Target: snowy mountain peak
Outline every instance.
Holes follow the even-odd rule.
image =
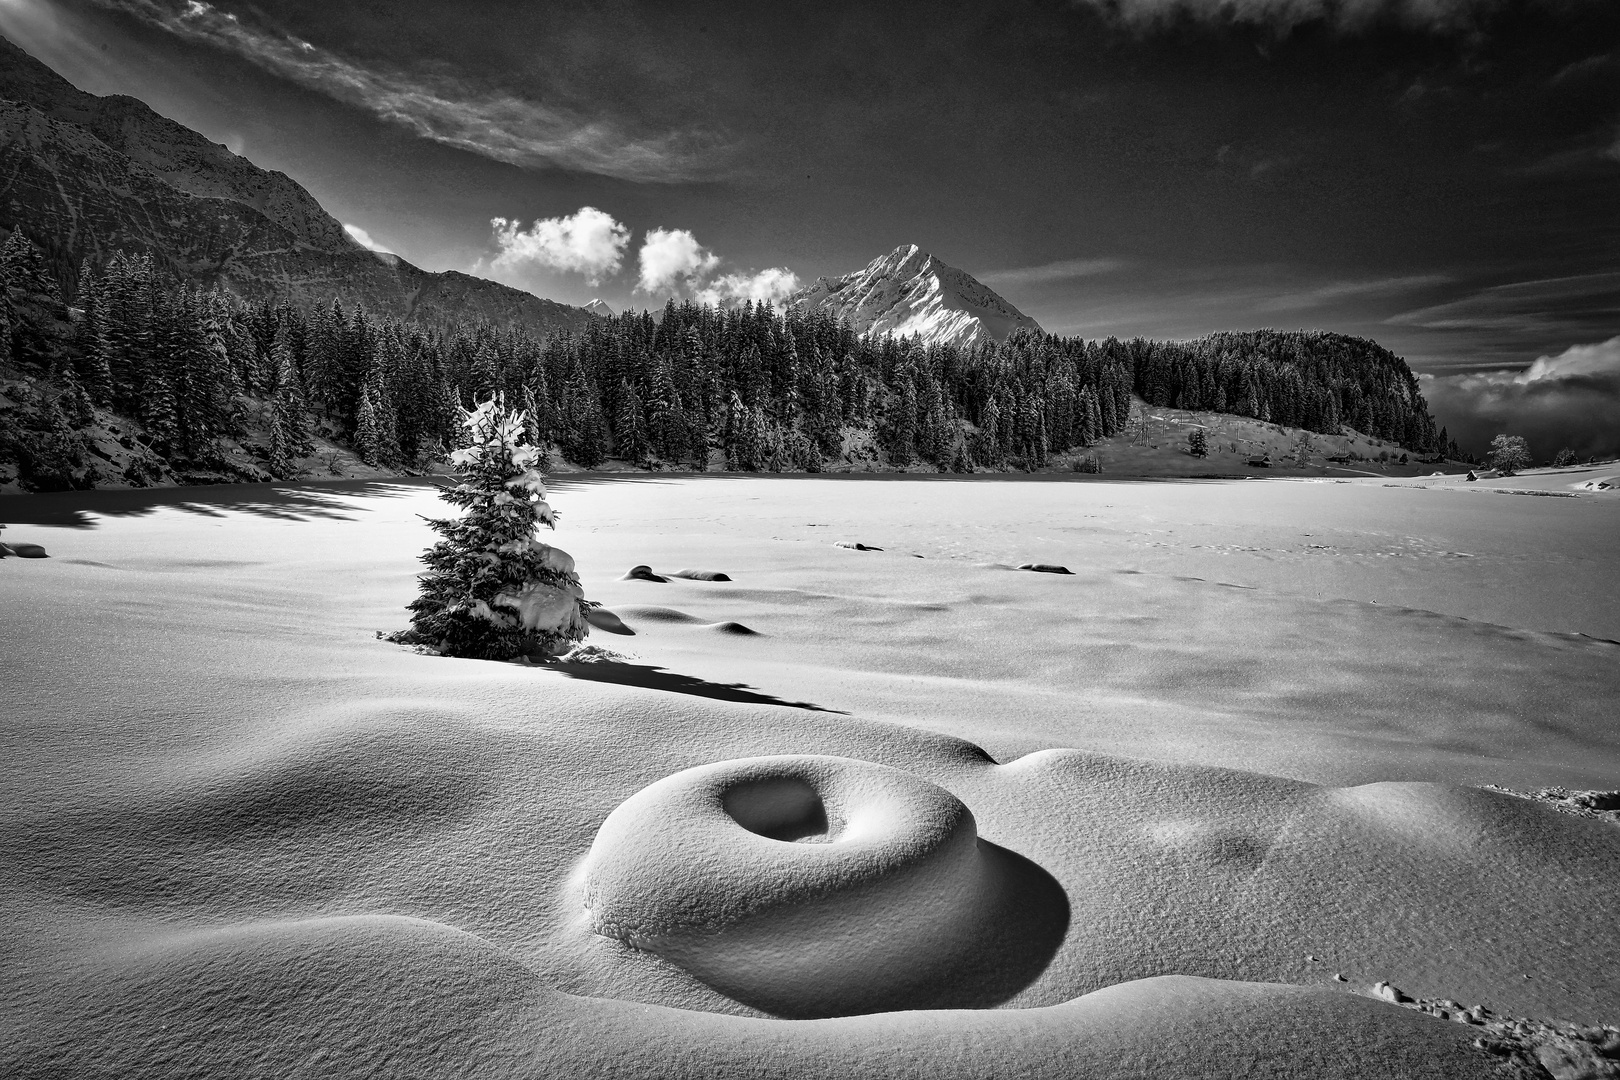
[[[826,310],[839,319],[848,319],[858,334],[920,335],[925,343],[968,345],[983,340],[1003,341],[1019,328],[1041,331],[1037,323],[970,275],[939,260],[915,244],[903,245],[872,261],[865,269],[836,278],[818,278],[812,285],[791,297],[789,302],[807,311]]]
[[[601,299],[597,298],[583,306],[583,310],[595,315],[603,317],[612,317],[615,313],[611,306]]]

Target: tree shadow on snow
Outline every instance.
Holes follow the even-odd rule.
[[[210,517],[220,517],[232,512],[290,521],[319,518],[346,519],[356,509],[349,500],[355,497],[401,497],[436,482],[436,478],[351,479],[296,483],[256,483],[42,493],[0,497],[0,523],[88,529],[97,527],[96,517],[141,517],[167,508]]]
[[[545,666],[572,678],[621,685],[625,685],[739,703],[771,705],[844,715],[849,714],[807,702],[790,701],[756,691],[745,684],[722,684],[672,672],[655,665],[634,664],[611,662],[589,662],[577,663],[553,661]]]

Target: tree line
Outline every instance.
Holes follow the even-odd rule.
[[[244,438],[250,414],[258,419],[268,471],[285,479],[300,474],[315,432],[350,444],[369,463],[382,467],[429,467],[457,444],[463,410],[497,393],[530,416],[530,440],[587,469],[613,457],[652,468],[814,472],[859,457],[944,471],[1034,468],[1125,429],[1135,396],[1155,406],[1225,412],[1336,435],[1342,424],[1424,454],[1448,449],[1405,362],[1370,341],[1316,331],[1223,333],[1188,342],[1089,340],[1019,330],[1007,342],[928,346],[913,338],[864,338],[825,314],[752,303],[726,308],[669,301],[660,313],[633,312],[594,321],[584,332],[539,338],[511,326],[400,322],[334,303],[306,308],[200,289],[164,276],[149,255],[116,253],[102,266],[81,266],[71,296],[48,274],[40,251],[18,230],[0,251],[5,296],[0,306],[0,362],[43,373],[57,392],[7,412],[13,458],[39,458],[53,441],[67,447],[102,408],[138,421],[144,448],[176,468],[205,469],[222,461],[224,440]]]

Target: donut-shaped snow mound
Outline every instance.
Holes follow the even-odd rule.
[[[781,1017],[819,1017],[897,1009],[990,1006],[1015,994],[1043,970],[1067,928],[1068,906],[1060,886],[1032,862],[980,839],[970,810],[945,789],[900,769],[838,757],[797,755],[734,760],[688,769],[645,788],[615,809],[600,828],[585,864],[584,897],[593,932],[659,955],[732,999]]]

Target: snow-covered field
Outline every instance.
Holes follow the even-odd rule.
[[[1569,471],[1489,481],[1112,483],[1051,478],[564,478],[550,496],[588,596],[609,609],[590,638],[622,662],[539,667],[428,657],[375,638],[403,626],[429,516],[448,511],[424,485],[391,481],[0,498],[5,541],[43,543],[50,560],[0,560],[0,957],[0,1073],[24,1077],[457,1077],[1501,1076],[1500,1058],[1474,1046],[1482,1029],[1373,999],[1373,984],[1513,1015],[1614,1024],[1620,1010],[1620,826],[1480,788],[1620,788],[1620,492],[1575,490],[1592,476]],[[731,581],[624,579],[633,565],[725,572]],[[1069,576],[1015,570],[1024,562],[1066,565]]]

